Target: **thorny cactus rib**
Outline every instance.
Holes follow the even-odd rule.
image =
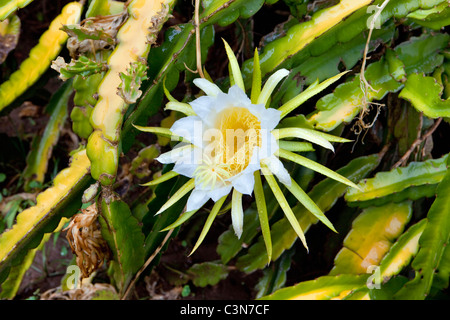
[[[108,60],[109,69],[98,88],[98,99],[91,116],[91,123],[94,131],[89,138],[87,146],[87,154],[92,163],[91,172],[93,178],[99,181],[103,185],[110,185],[114,182],[118,166],[119,140],[123,116],[127,109],[128,105],[117,93],[117,89],[121,84],[120,74],[127,74],[129,66],[146,58],[151,45],[156,38],[156,34],[168,16],[168,8],[174,2],[157,0],[153,1],[135,0],[129,4],[128,9],[129,18],[122,26],[117,34],[117,45]]]

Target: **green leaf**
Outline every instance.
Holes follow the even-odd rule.
[[[127,204],[123,201],[119,199],[118,195],[112,194],[106,198],[102,197],[101,206],[101,213],[98,218],[101,224],[103,237],[107,242],[113,254],[113,278],[118,289],[122,292],[128,285],[136,273],[144,263],[144,235],[137,219],[132,214]]]
[[[343,243],[343,247],[336,256],[333,269],[331,270],[330,275],[345,274],[349,273],[356,274],[360,274],[367,273],[371,266],[378,266],[381,260],[389,250],[395,239],[399,237],[403,231],[405,226],[410,220],[412,213],[412,202],[408,201],[397,204],[389,203],[380,207],[371,207],[364,210],[353,222],[352,229],[347,235]]]
[[[428,222],[419,240],[420,249],[412,263],[412,266],[416,272],[416,277],[407,283],[403,289],[396,295],[396,298],[405,299],[425,299],[430,292],[434,280],[442,267],[443,274],[448,274],[450,269],[448,254],[446,248],[449,244],[450,234],[450,196],[450,172],[449,171],[438,186],[436,198],[431,207],[427,215]]]
[[[405,86],[398,97],[408,100],[418,111],[431,118],[450,117],[450,98],[445,100],[441,99],[443,91],[443,86],[439,83],[433,77],[416,74],[415,73],[408,76]]]
[[[434,196],[437,184],[441,181],[447,172],[447,164],[448,154],[438,159],[432,159],[422,162],[412,162],[406,167],[400,167],[390,171],[377,173],[374,177],[363,181],[358,184],[360,189],[349,189],[345,196],[346,201],[351,205],[366,207],[370,205],[380,205],[392,201],[399,202],[407,199],[416,200],[422,197],[429,196]]]

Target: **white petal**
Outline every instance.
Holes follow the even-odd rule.
[[[206,95],[214,97],[218,95],[216,94],[222,93],[222,92],[218,86],[206,79],[201,78],[197,78],[193,80],[193,83],[205,93]]]
[[[176,172],[184,176],[191,178],[194,176],[194,173],[198,166],[190,163],[176,163],[172,171]]]
[[[174,163],[180,160],[180,159],[184,159],[187,155],[191,154],[193,147],[191,144],[180,143],[172,150],[164,153],[157,157],[156,160],[163,164]]]
[[[271,172],[277,177],[280,182],[288,186],[292,185],[291,184],[291,178],[288,172],[285,168],[283,164],[276,156],[272,155],[272,156],[264,161],[264,162],[268,167]]]
[[[197,116],[188,116],[175,121],[170,130],[174,135],[178,135],[194,144],[196,146],[201,147],[202,145],[203,128],[201,119]]]
[[[248,97],[243,90],[236,85],[235,85],[231,87],[230,88],[228,92],[229,97],[233,100],[229,101],[232,102],[233,106],[238,107],[246,107],[251,105],[251,101]]]
[[[206,191],[195,188],[191,193],[189,197],[187,202],[186,211],[190,211],[199,209],[200,208],[208,201],[210,197],[208,195]]]
[[[207,119],[214,110],[214,106],[216,103],[216,99],[215,97],[207,96],[202,96],[188,103],[192,106],[192,107],[194,111],[197,115],[199,117],[204,121]]]
[[[230,192],[232,188],[231,184],[227,184],[227,185],[222,186],[224,187],[215,188],[212,190],[208,191],[208,194],[213,201],[215,202],[217,201],[224,196],[230,193]]]
[[[242,205],[242,194],[240,194],[236,189],[234,190],[233,191],[232,200],[231,215],[233,228],[237,237],[240,238],[242,234],[243,229],[243,225],[244,215]]]
[[[278,125],[280,121],[281,111],[277,110],[273,108],[265,108],[261,115],[260,121],[261,123],[261,128],[271,131]]]
[[[254,187],[255,180],[254,179],[254,170],[253,172],[239,175],[239,176],[232,180],[232,184],[234,188],[238,191],[243,194],[251,195],[253,191]]]
[[[261,149],[259,154],[260,160],[265,159],[270,157],[276,152],[279,150],[279,143],[278,141],[271,132],[265,131],[261,131],[261,135],[262,141]]]

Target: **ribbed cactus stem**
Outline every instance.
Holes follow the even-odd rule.
[[[117,89],[121,84],[121,73],[126,74],[132,64],[146,59],[156,34],[167,17],[169,8],[172,4],[173,0],[133,0],[127,7],[129,17],[119,30],[116,38],[117,46],[108,59],[108,70],[98,88],[98,100],[91,115],[91,124],[94,130],[88,140],[87,149],[88,155],[92,163],[91,175],[103,185],[110,185],[115,181],[118,165],[120,133],[124,115],[128,106],[125,102],[117,93]]]

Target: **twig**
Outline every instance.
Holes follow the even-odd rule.
[[[436,122],[433,125],[422,137],[418,138],[413,142],[411,146],[406,152],[400,159],[397,163],[395,163],[391,169],[394,169],[398,167],[407,161],[411,154],[417,146],[418,146],[431,135],[432,135],[437,128],[440,124],[442,120],[442,118],[438,118]]]
[[[174,229],[171,229],[166,235],[163,241],[160,245],[147,260],[141,268],[137,273],[133,280],[128,287],[121,299],[121,300],[125,300],[126,298],[129,294],[131,290],[134,286],[137,280],[143,272],[153,260],[161,250],[170,237]]]
[[[390,0],[385,0],[381,5],[376,7],[378,11],[374,14],[369,27],[369,32],[365,46],[363,57],[362,65],[360,75],[361,82],[364,87],[365,88],[361,87],[363,91],[364,95],[365,103],[367,103],[367,90],[370,89],[374,91],[376,91],[370,85],[367,81],[365,77],[365,69],[369,47],[370,42],[372,35],[373,29],[375,28],[375,24],[381,14],[382,10],[386,7]]]

